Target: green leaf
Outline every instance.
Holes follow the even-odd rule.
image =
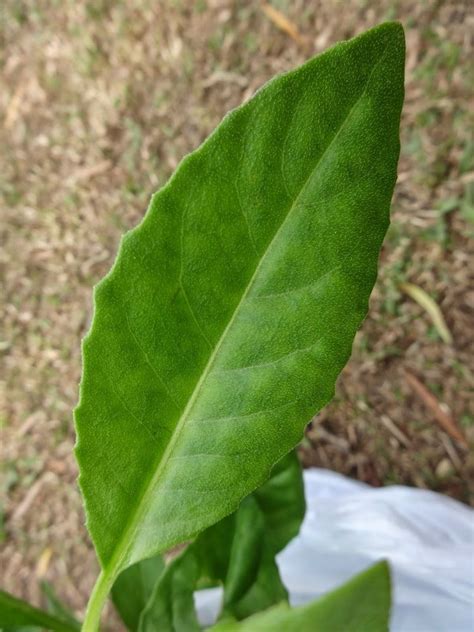
[[[50,630],[57,632],[77,632],[77,627],[69,622],[34,607],[26,602],[15,597],[6,592],[0,590],[0,630],[7,632],[32,627]]]
[[[234,528],[225,533],[230,553],[228,565],[218,577],[224,586],[223,614],[231,614],[239,619],[244,618],[255,612],[287,598],[287,593],[281,581],[275,557],[298,533],[305,511],[304,489],[300,463],[295,452],[291,452],[276,464],[268,481],[243,502],[234,516]],[[210,550],[213,545],[211,537],[209,551],[204,556],[205,561],[211,559]]]
[[[78,442],[76,451],[89,528],[102,568],[86,614],[85,630],[96,630],[102,605],[119,570],[189,539],[235,510],[243,498],[267,480],[273,464],[297,444],[309,419],[332,397],[337,376],[350,355],[353,337],[367,310],[368,298],[376,277],[378,255],[387,226],[399,152],[399,119],[403,96],[404,46],[402,26],[390,22],[333,48],[294,71],[273,80],[243,106],[230,114],[199,149],[185,159],[167,185],[154,196],[143,223],[124,237],[113,271],[96,287],[94,323],[83,345],[84,364],[80,404],[76,410]]]
[[[391,593],[389,568],[387,562],[380,562],[364,572],[358,575],[342,586],[310,604],[293,609],[283,604],[253,616],[242,622],[225,622],[212,627],[212,632],[272,632],[279,630],[290,632],[388,632],[390,615]]]
[[[261,610],[288,599],[288,593],[281,579],[276,561],[265,542],[265,530],[262,524],[261,514],[248,508],[255,500],[251,497],[242,502],[242,510],[237,513],[239,521],[236,527],[234,538],[234,547],[227,576],[224,581],[224,599],[221,617],[232,615],[238,619],[242,619]]]
[[[145,607],[152,593],[154,587],[164,570],[165,566],[161,556],[157,555],[152,558],[144,560],[133,565],[124,570],[117,578],[112,588],[112,599],[115,606],[127,628],[133,632],[138,629],[139,619],[142,611]]]
[[[198,586],[207,586],[219,583],[224,585],[223,615],[240,619],[287,599],[287,593],[281,581],[275,557],[297,533],[304,515],[305,506],[301,468],[296,455],[293,451],[281,460],[274,468],[270,479],[260,488],[244,500],[236,512],[206,530],[178,557],[170,564],[158,582],[140,621],[140,632],[153,632],[158,629],[162,632],[187,631],[200,630],[192,596]]]

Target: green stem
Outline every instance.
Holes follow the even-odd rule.
[[[113,583],[113,576],[102,571],[98,577],[95,584],[89,600],[84,621],[82,628],[82,632],[98,632],[99,629],[101,613],[110,591]]]

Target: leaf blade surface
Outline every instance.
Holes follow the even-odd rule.
[[[182,629],[199,630],[193,595],[197,587],[223,584],[224,591],[221,616],[232,616],[240,620],[287,599],[287,592],[282,583],[275,557],[298,532],[305,510],[304,493],[301,466],[294,450],[276,464],[268,481],[242,502],[237,511],[204,531],[176,558],[168,566],[158,582],[140,619],[139,632],[152,632],[158,628],[164,632]]]
[[[241,499],[264,482],[274,463],[296,445],[309,418],[332,397],[335,380],[350,354],[353,337],[367,310],[367,300],[375,280],[378,254],[387,224],[399,150],[398,129],[403,93],[403,32],[398,24],[386,24],[333,48],[294,71],[273,80],[248,103],[230,114],[201,148],[186,158],[167,186],[155,195],[143,223],[124,238],[114,268],[96,289],[94,322],[84,345],[84,367],[80,404],[75,414],[78,433],[77,454],[90,531],[103,568],[102,583],[110,584],[120,569],[190,538],[236,509]]]
[[[213,632],[271,632],[280,628],[286,632],[326,632],[330,630],[349,632],[388,632],[391,602],[391,588],[389,568],[387,562],[379,562],[365,571],[357,575],[340,587],[305,605],[291,609],[285,605],[276,606],[240,622],[227,622],[219,624],[209,629]]]

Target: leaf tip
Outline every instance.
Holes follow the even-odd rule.
[[[405,35],[404,28],[401,22],[393,21],[382,23],[381,27],[385,27],[387,35],[387,39],[391,42],[393,46],[400,54],[404,61],[405,55]]]

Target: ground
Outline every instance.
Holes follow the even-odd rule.
[[[331,468],[375,485],[406,484],[440,491],[467,503],[474,503],[474,463],[471,449],[474,438],[474,238],[474,147],[472,137],[472,72],[474,16],[469,2],[411,1],[274,1],[278,16],[259,3],[217,0],[37,1],[3,0],[0,12],[0,195],[4,300],[2,307],[2,499],[1,567],[3,588],[40,604],[39,579],[53,581],[60,595],[81,615],[98,568],[88,539],[76,481],[72,416],[80,373],[80,340],[89,326],[92,287],[111,266],[121,233],[140,221],[152,192],[164,183],[183,155],[198,146],[229,109],[244,101],[273,74],[289,69],[338,40],[347,38],[385,19],[401,19],[407,34],[406,102],[402,122],[402,153],[392,215],[393,221],[382,254],[379,279],[371,301],[370,314],[357,337],[352,358],[339,381],[335,399],[310,425],[301,453],[304,464]],[[422,288],[442,311],[449,334],[407,293],[406,282]],[[447,433],[439,423],[454,423]]]

